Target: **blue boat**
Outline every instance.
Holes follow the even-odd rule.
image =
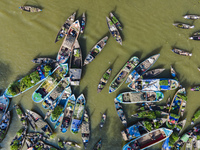
[[[34,92],[32,95],[32,97],[33,101],[37,103],[41,102],[47,97],[51,94],[51,93],[57,86],[64,77],[68,72],[68,64],[59,64],[52,74],[49,76],[47,78]]]
[[[85,103],[85,98],[83,94],[82,94],[77,98],[76,103],[74,109],[73,116],[72,116],[71,131],[73,134],[77,134],[79,131],[82,121],[84,113],[85,105],[86,101]]]
[[[155,130],[154,130],[135,139],[126,144],[123,148],[123,150],[143,150],[148,148],[161,142],[165,140],[171,135],[173,131],[166,128],[160,128]]]

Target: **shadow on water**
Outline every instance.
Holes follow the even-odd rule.
[[[145,59],[143,61],[148,58],[156,54],[159,54],[163,46],[159,46],[161,47],[156,48],[145,56]]]
[[[11,70],[10,65],[4,63],[0,61],[0,79],[1,87],[1,91],[3,91],[7,88],[4,87],[8,86],[9,83],[4,82],[7,81],[7,80],[11,74],[12,73]]]
[[[36,0],[33,2],[28,1],[23,5],[26,6],[31,6],[36,7],[42,9],[44,9],[43,5],[42,7]]]
[[[136,56],[140,59],[142,55],[143,51],[141,50],[139,51],[138,51],[131,55],[132,57],[135,56]],[[129,57],[129,59],[130,59],[130,58]]]
[[[56,53],[52,55],[41,55],[41,53],[39,53],[39,54],[34,57],[37,58],[49,58],[57,60],[56,59],[57,53]]]

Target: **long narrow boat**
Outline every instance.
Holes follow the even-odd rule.
[[[200,86],[195,86],[191,88],[191,91],[200,91]]]
[[[130,83],[129,82],[137,80],[140,76],[141,76],[147,71],[150,69],[152,65],[156,62],[160,55],[161,54],[158,54],[154,55],[148,58],[142,62],[131,72],[127,78],[126,83]]]
[[[200,118],[200,108],[198,108],[195,112],[192,118],[191,125],[193,125],[195,121],[199,118]]]
[[[93,148],[93,150],[101,150],[102,144],[102,140],[100,139],[95,145]]]
[[[49,95],[49,96],[46,97],[42,103],[43,108],[47,109],[51,107],[50,106],[58,100],[63,92],[64,92],[65,88],[69,86],[70,82],[70,78],[68,77],[66,77],[62,79],[61,80],[58,84],[51,92]]]
[[[165,118],[170,114],[163,111],[153,110],[148,110],[140,112],[139,112],[130,116],[137,118],[149,119],[164,118]]]
[[[24,113],[20,107],[16,104],[12,107],[14,107],[17,113],[18,117],[20,120],[23,126],[27,126],[27,119],[25,115],[24,114]]]
[[[33,63],[42,64],[48,64],[54,63],[58,62],[54,59],[50,58],[36,58],[32,60]]]
[[[4,114],[1,120],[0,125],[0,142],[2,142],[2,141],[5,137],[9,127],[11,118],[10,115],[10,111],[8,111],[8,112]]]
[[[112,69],[110,67],[103,75],[101,79],[100,80],[99,85],[98,83],[97,93],[101,92],[102,90],[105,86],[106,85],[111,74]]]
[[[115,108],[117,112],[117,114],[120,119],[122,123],[126,128],[127,125],[127,120],[125,115],[123,109],[122,105],[116,100],[114,98]]]
[[[190,130],[187,132],[180,138],[179,139],[174,145],[175,148],[177,149],[181,149],[184,145],[189,139],[192,135],[193,134],[192,130]]]
[[[59,126],[63,119],[64,113],[63,111],[57,120],[54,127],[55,129]]]
[[[114,16],[112,12],[110,12],[110,17],[112,21],[118,29],[122,30],[122,28],[121,24],[118,19]]]
[[[0,113],[0,118],[2,118],[1,114],[2,115],[4,115],[6,113],[9,106],[10,101],[9,100],[6,96],[2,95],[1,97],[0,95],[0,111],[1,111],[4,113]]]
[[[159,143],[163,141],[169,137],[172,133],[174,131],[164,128],[160,128],[155,130],[154,130],[142,136],[137,138],[138,139],[135,139],[128,143],[123,147],[123,150],[131,150],[129,149],[138,150],[143,150]]]
[[[68,31],[67,35],[64,39],[62,44],[57,55],[57,56],[56,60],[60,63],[65,63],[68,59],[69,58],[74,47],[75,42],[77,39],[79,35],[80,29],[80,25],[78,20],[76,20],[70,27]]]
[[[86,101],[85,98],[83,94],[82,94],[77,98],[76,103],[74,109],[73,116],[72,116],[71,131],[73,134],[77,134],[79,131],[83,118]]]
[[[31,6],[20,6],[19,8],[22,10],[29,12],[39,12],[43,10],[37,7]]]
[[[195,19],[200,19],[200,16],[196,15],[184,15],[183,18],[188,19],[197,20]]]
[[[68,64],[61,64],[58,66],[57,67],[52,75],[48,76],[46,80],[36,89],[32,95],[32,97],[33,101],[37,103],[41,102],[49,95],[62,79],[68,72]]]
[[[174,23],[173,25],[178,28],[187,29],[189,29],[194,28],[194,25],[190,25],[182,23]]]
[[[65,133],[67,130],[71,122],[72,117],[74,109],[76,103],[76,99],[74,94],[72,94],[68,99],[67,106],[65,108],[64,113],[64,117],[62,123],[61,128],[60,128],[62,133]]]
[[[138,81],[132,82],[127,86],[132,90],[137,91],[152,91],[173,90],[177,88],[178,88],[179,84],[180,83],[176,80],[172,79],[160,78],[162,79],[143,79]]]
[[[181,49],[175,48],[173,48],[172,51],[173,52],[180,55],[185,56],[192,56],[192,53],[187,52]]]
[[[108,38],[108,36],[106,36],[103,38],[94,46],[86,57],[84,61],[84,65],[83,63],[84,66],[88,64],[94,60],[97,56],[103,49],[107,42]]]
[[[122,45],[122,39],[118,30],[111,20],[107,17],[106,18],[107,24],[110,32],[114,39],[121,45]]]
[[[159,68],[161,69],[155,69],[148,71],[141,76],[145,79],[150,78],[152,78],[158,75],[164,71],[166,69],[163,68]]]
[[[77,143],[73,141],[65,141],[64,144],[70,146],[70,147],[81,148],[81,146]]]
[[[35,112],[27,109],[27,113],[31,118],[32,116],[33,121],[34,119],[35,125],[36,125],[38,129],[42,130],[47,136],[50,136],[52,134],[52,130],[50,126],[49,126],[47,122],[45,122],[41,116]]]
[[[9,98],[15,97],[25,92],[33,87],[38,84],[45,80],[52,72],[51,72],[53,68],[52,69],[49,65],[45,65],[43,64],[39,66],[33,71],[33,72],[19,80],[15,81],[9,85],[5,92],[4,93],[5,96]]]
[[[25,114],[29,123],[32,128],[32,129],[36,131],[36,127],[35,123],[33,119],[30,115],[27,115],[29,114],[25,112]]]
[[[52,118],[53,113],[52,115],[52,113],[57,106],[61,107],[60,106],[64,108],[67,103],[68,99],[71,95],[72,91],[70,86],[68,86],[64,91],[60,97],[57,101],[58,102],[54,102],[50,107],[48,111],[45,116],[44,120],[45,120],[51,115],[50,121],[54,120]],[[59,117],[59,114],[55,113],[57,114],[56,116],[58,115]],[[60,108],[59,110],[61,110]],[[56,122],[56,119],[55,120]]]
[[[84,33],[83,32],[85,28],[85,25],[86,21],[85,12],[82,14],[81,23],[81,29],[80,33]]]
[[[127,104],[136,103],[140,103],[157,102],[161,101],[164,97],[164,94],[162,92],[158,91],[137,92],[133,92],[135,91],[131,92],[126,92],[119,94],[116,98],[116,100],[120,102],[121,103]]]
[[[78,86],[80,83],[81,76],[82,72],[82,52],[78,41],[77,39],[74,46],[74,50],[72,51],[72,55],[70,57],[69,73],[71,81],[71,83],[70,84],[74,86]]]
[[[85,149],[86,149],[89,142],[90,134],[90,125],[89,116],[87,110],[84,110],[83,122],[82,123],[81,128],[81,132],[83,144]]]
[[[64,34],[67,34],[70,27],[73,22],[74,22],[76,13],[75,11],[65,22],[58,33],[56,38],[55,43],[61,39],[66,35]]]
[[[123,83],[126,79],[130,71],[136,67],[139,62],[139,58],[135,56],[133,56],[124,66],[116,76],[111,83],[109,89],[109,93],[116,91]]]
[[[106,117],[107,117],[105,112],[102,116],[100,123],[99,127],[100,125],[100,131],[102,129],[106,121]]]
[[[192,35],[194,36],[189,37],[189,39],[196,40],[200,40],[200,32],[196,32]]]

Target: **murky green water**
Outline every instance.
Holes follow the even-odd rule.
[[[113,69],[111,80],[116,75],[124,64],[131,56],[136,55],[142,60],[156,53],[160,53],[161,55],[157,62],[152,68],[164,67],[167,70],[158,77],[170,77],[169,68],[173,65],[183,86],[186,87],[188,95],[188,101],[184,117],[187,117],[187,121],[185,131],[190,128],[191,117],[195,111],[199,106],[199,99],[200,93],[196,92],[191,92],[189,89],[191,85],[200,84],[199,78],[200,73],[197,69],[200,64],[200,52],[199,50],[200,42],[189,40],[189,36],[194,32],[200,30],[200,20],[195,21],[185,20],[181,17],[187,13],[200,15],[200,3],[196,0],[169,0],[165,1],[157,0],[142,0],[138,1],[134,0],[111,0],[113,1],[103,0],[99,1],[93,0],[79,0],[71,1],[61,0],[53,1],[45,0],[13,1],[1,0],[0,3],[0,67],[0,88],[4,91],[11,82],[24,76],[36,65],[31,62],[32,59],[39,56],[47,56],[55,58],[62,42],[54,43],[55,38],[61,26],[68,17],[76,10],[78,19],[85,10],[87,19],[85,33],[78,38],[83,52],[83,60],[94,44],[104,36],[109,34],[106,22],[106,18],[110,11],[114,11],[116,15],[122,23],[124,28],[122,32],[123,42],[123,46],[121,46],[110,36],[106,46],[100,55],[90,64],[83,68],[83,76],[80,87],[73,88],[73,91],[77,96],[82,93],[86,96],[87,102],[87,106],[91,119],[91,140],[87,149],[91,149],[98,140],[102,137],[103,145],[102,150],[120,150],[124,144],[120,131],[124,129],[115,111],[113,100],[121,91],[129,91],[125,84],[115,93],[108,94],[108,84],[101,93],[97,94],[97,85],[103,73],[112,65]],[[30,97],[37,86],[27,92],[11,100],[10,111],[15,103],[20,104],[23,109],[32,109],[44,116],[46,111],[42,108],[41,103],[35,104]],[[12,121],[6,137],[1,144],[3,149],[7,150],[12,139],[16,132],[20,129],[21,125],[14,110],[12,113]],[[178,56],[170,51],[171,46],[176,46],[190,51],[194,54],[191,58]],[[22,12],[18,7],[25,4],[28,5],[34,5],[43,7],[43,11],[39,13],[32,13]],[[73,135],[68,131],[65,135],[56,129],[57,137],[67,140],[73,140],[81,144],[81,134]],[[124,106],[128,121],[128,125],[132,125],[136,120],[132,119],[131,115],[138,106],[132,105]],[[185,30],[175,28],[172,23],[178,21],[195,25],[195,29]],[[101,113],[107,111],[108,119],[102,131],[99,131],[99,124],[101,117]],[[168,96],[173,97],[175,91],[168,91],[164,93],[166,98],[160,103],[165,103]],[[160,149],[160,145],[157,145],[151,150]],[[57,139],[53,143],[57,143]]]

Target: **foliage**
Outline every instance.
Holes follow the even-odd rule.
[[[147,111],[149,112],[144,111],[143,112],[139,112],[138,115],[139,118],[145,118],[152,119],[156,119],[156,118],[161,116],[161,112],[159,111]]]
[[[179,129],[182,130],[182,126],[178,125],[175,127]]]
[[[169,146],[173,147],[175,142],[178,141],[179,137],[177,132],[173,132],[169,138]]]
[[[200,110],[198,110],[194,115],[192,119],[192,121],[193,121],[197,120],[200,116]]]
[[[140,111],[141,109],[142,111],[146,109],[144,107],[140,107]]]
[[[187,96],[180,93],[178,93],[177,96],[183,100],[187,101]]]
[[[54,133],[50,135],[50,139],[54,139],[55,138],[55,134]]]
[[[22,115],[22,112],[20,108],[17,108],[16,111],[18,115]]]
[[[25,76],[25,77],[21,79],[20,84],[20,90],[21,92],[24,91],[30,87],[34,85],[35,84],[30,81],[32,80],[30,76],[30,75],[29,75]]]
[[[19,146],[17,145],[11,145],[10,148],[12,150],[18,150]]]
[[[104,81],[105,80],[108,80],[109,78],[109,74],[107,73],[106,72],[103,76]]]
[[[20,129],[16,134],[18,135],[16,136],[21,136],[21,135],[23,131],[23,129]]]
[[[170,116],[176,119],[179,119],[180,117],[181,116],[173,113],[170,113]]]
[[[151,131],[152,130],[152,126],[151,122],[147,121],[145,121],[143,122],[145,127],[146,127],[147,130]]]
[[[59,106],[56,106],[54,110],[51,115],[52,115],[52,119],[55,120],[57,120],[61,113],[62,113],[63,109],[63,107],[58,105]]]
[[[197,140],[200,140],[200,135],[195,136],[197,137]]]
[[[8,91],[11,95],[15,95],[19,93],[20,93],[20,86],[19,88],[20,82],[16,81],[12,83],[8,89]]]
[[[160,121],[158,121],[154,123],[154,126],[157,130],[161,125]]]
[[[64,148],[64,145],[62,141],[59,141],[58,144],[59,147]]]
[[[30,78],[32,79],[33,83],[36,83],[40,81],[40,77],[38,71],[35,71],[30,74]]]
[[[47,66],[44,66],[45,77],[47,77],[49,74],[49,70],[50,72],[52,68],[50,66],[46,65]]]
[[[162,80],[158,83],[161,85],[168,85],[168,80]]]

